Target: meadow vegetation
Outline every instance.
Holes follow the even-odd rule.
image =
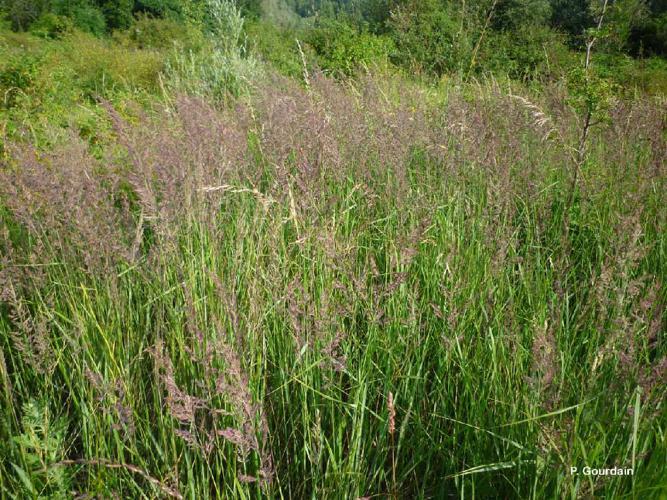
[[[559,2],[472,2],[464,9],[434,0],[420,2],[168,1],[40,3],[3,0],[6,25],[0,32],[0,445],[0,498],[663,498],[667,493],[666,383],[667,267],[667,82],[659,10],[642,2],[642,15],[630,22],[631,2],[614,4],[599,24],[601,10],[564,9]],[[585,476],[569,469],[631,467],[633,476]]]

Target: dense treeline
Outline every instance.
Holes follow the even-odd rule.
[[[394,46],[392,54],[394,62],[409,63],[429,72],[439,73],[460,68],[463,58],[469,63],[471,53],[479,43],[488,37],[507,55],[508,60],[519,59],[520,65],[530,64],[535,55],[530,52],[544,52],[544,46],[557,40],[566,42],[571,48],[581,47],[587,32],[595,26],[596,10],[601,6],[587,0],[474,0],[459,2],[448,0],[238,0],[238,4],[247,19],[255,21],[268,17],[285,25],[296,24],[320,28],[315,37],[349,37],[355,35],[361,45],[369,42],[367,35],[388,38]],[[0,7],[15,30],[42,28],[57,30],[64,17],[77,28],[99,35],[130,27],[137,17],[146,16],[169,19],[181,22],[199,18],[204,9],[204,0],[1,0]],[[615,0],[608,5],[610,23],[606,33],[606,49],[611,52],[640,56],[666,55],[667,49],[667,2],[663,0]],[[328,40],[329,45],[351,44],[349,40]],[[375,48],[362,46],[357,52]]]

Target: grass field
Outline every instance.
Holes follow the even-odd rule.
[[[44,147],[29,140],[6,141],[0,172],[0,497],[142,498],[665,498],[667,491],[665,312],[667,297],[667,109],[663,98],[616,99],[580,148],[582,118],[568,106],[568,91],[554,84],[537,93],[496,81],[423,87],[394,76],[370,74],[349,84],[311,74],[306,86],[278,77],[265,78],[251,95],[232,106],[214,107],[203,98],[170,95],[148,107],[103,103],[101,117],[108,131],[95,142],[75,132]],[[569,470],[582,467],[634,469],[632,475],[595,476]]]

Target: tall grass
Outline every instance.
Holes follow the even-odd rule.
[[[15,142],[1,171],[2,221],[0,392],[0,492],[8,497],[62,496],[224,498],[447,498],[661,497],[667,492],[664,394],[666,246],[664,106],[656,101],[617,102],[610,123],[591,132],[589,152],[571,205],[566,147],[577,139],[576,116],[563,107],[564,97],[557,87],[522,102],[494,83],[450,89],[435,96],[399,80],[370,76],[351,87],[313,75],[308,90],[277,78],[262,85],[248,104],[231,111],[217,110],[198,98],[180,97],[172,108],[129,122],[107,104],[115,139],[102,160],[75,137],[63,151],[43,152]],[[570,467],[632,467],[633,476],[572,476]],[[548,125],[561,140],[548,139]]]

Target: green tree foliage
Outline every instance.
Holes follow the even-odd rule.
[[[344,0],[339,1],[325,0],[285,0],[286,4],[295,10],[300,15],[304,17],[314,16],[317,12],[321,17],[334,17],[336,13],[346,9],[349,3]]]
[[[261,0],[238,0],[237,4],[241,11],[244,17],[249,20],[259,20],[262,16],[263,13],[262,2]]]
[[[552,0],[552,15],[551,22],[554,27],[571,35],[573,39],[580,42],[583,34],[586,28],[592,25],[593,19],[589,10],[587,0]]]
[[[194,11],[204,9],[201,0],[189,0],[185,1],[175,0],[0,0],[0,13],[4,12],[15,30],[27,30],[42,14],[49,13],[69,17],[77,28],[100,36],[107,30],[127,29],[134,21],[134,15],[143,14],[159,18],[166,18],[183,22]],[[241,0],[249,4],[253,2],[259,4],[259,0]]]
[[[667,11],[662,14],[645,19],[641,21],[631,28],[628,38],[628,44],[631,54],[636,56],[653,55],[667,56]]]
[[[493,16],[495,28],[505,30],[517,30],[529,27],[539,27],[548,25],[551,14],[551,7],[548,0],[500,0],[497,5]]]
[[[303,62],[296,41],[300,35],[296,30],[288,28],[281,28],[274,23],[267,21],[256,21],[249,24],[246,28],[246,32],[253,45],[252,49],[259,53],[263,60],[267,61],[281,73],[288,76],[296,78],[302,78],[303,72]],[[309,47],[302,43],[302,49],[306,51]]]
[[[50,4],[50,8],[52,12],[58,15],[69,17],[77,28],[94,34],[99,36],[105,33],[107,28],[105,17],[98,5],[94,5],[87,0],[52,0]]]
[[[46,0],[0,0],[0,7],[10,22],[13,29],[18,30],[25,30],[44,13],[48,5]]]
[[[633,42],[640,43],[646,39],[650,39],[649,44],[653,41],[653,37],[657,30],[643,30],[649,26],[655,26],[656,14],[659,10],[659,7],[654,8],[644,0],[616,0],[608,2],[607,15],[607,24],[608,29],[606,50],[619,50],[631,47]],[[572,45],[580,47],[584,40],[586,30],[594,25],[595,11],[600,8],[601,0],[551,0],[551,26],[569,34]]]
[[[71,20],[66,17],[57,15],[50,12],[46,12],[31,25],[30,31],[34,34],[43,38],[53,39],[57,39],[61,38],[67,34],[72,32],[74,26]]]
[[[133,18],[134,0],[100,0],[99,3],[102,11],[106,20],[107,24],[110,29],[126,29],[131,25]]]
[[[143,13],[155,17],[183,20],[184,12],[183,5],[188,3],[177,0],[135,0],[134,5],[134,13]]]
[[[113,37],[125,45],[141,49],[168,49],[176,47],[186,51],[197,51],[204,45],[203,34],[195,28],[184,23],[171,19],[162,19],[139,13],[131,28],[124,32],[117,34]]]
[[[367,32],[357,30],[349,24],[338,20],[324,19],[318,23],[316,28],[310,31],[307,42],[315,49],[321,67],[328,71],[350,75],[359,66],[386,58],[392,50],[392,43],[387,37],[377,36]]]
[[[538,80],[543,77],[549,77],[552,73],[552,64],[557,65],[558,62],[567,62],[566,50],[559,35],[545,27],[534,26],[523,28],[517,31],[499,31],[492,33],[480,53],[478,69],[482,72],[505,75],[518,80]]]
[[[384,32],[388,30],[387,21],[389,20],[392,10],[397,6],[397,0],[362,0],[357,4],[359,14],[374,32]]]
[[[438,0],[411,0],[396,7],[388,21],[396,46],[396,51],[394,57],[395,62],[421,72],[435,74],[440,74],[457,68],[457,54],[455,48],[455,44],[459,27],[454,18]]]
[[[617,0],[609,6],[606,18],[609,29],[606,50],[625,50],[628,46],[630,36],[633,26],[639,25],[648,16],[648,12],[646,4],[644,0]]]

